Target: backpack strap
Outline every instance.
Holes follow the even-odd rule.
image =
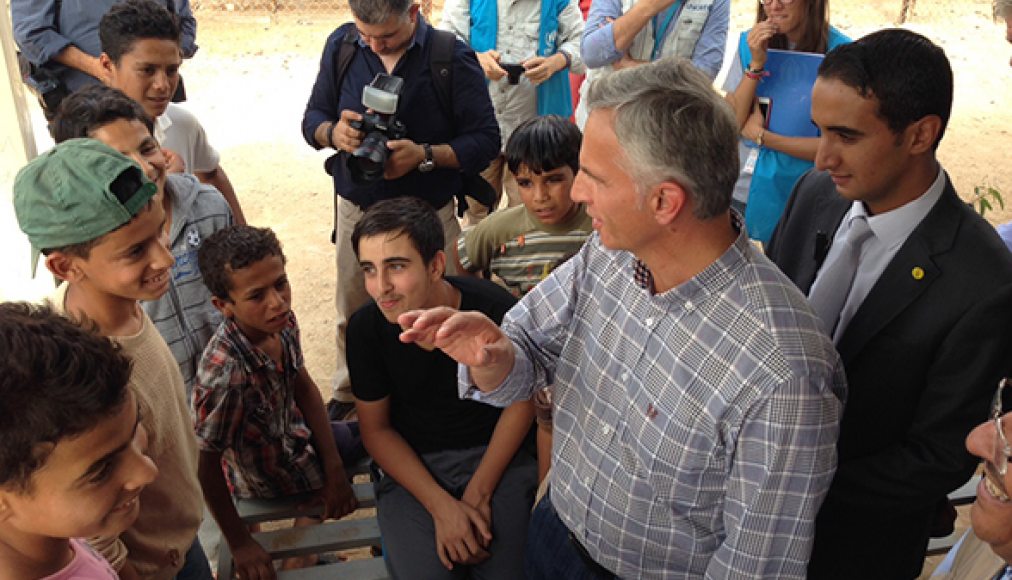
[[[343,36],[342,42],[338,50],[335,71],[335,86],[339,96],[344,77],[357,50],[359,35],[357,30],[353,24],[345,24],[346,29]]]
[[[452,122],[453,112],[452,85],[452,76],[453,54],[457,36],[451,32],[437,29],[433,27],[430,30],[432,46],[430,50],[430,67],[433,83],[437,97],[446,115]]]
[[[431,28],[430,71],[437,98],[452,127],[453,122],[452,73],[454,51],[457,38],[452,32]],[[492,212],[497,198],[495,190],[479,174],[471,175],[461,172],[464,189],[456,195],[458,216],[462,217],[469,206],[465,196],[470,196]]]
[[[431,32],[430,69],[437,98],[445,114],[452,119],[452,75],[453,53],[456,41],[456,37],[453,33],[432,28]],[[335,85],[340,92],[344,77],[357,50],[359,35],[355,27],[349,24],[344,33],[341,45],[338,50],[335,69]]]

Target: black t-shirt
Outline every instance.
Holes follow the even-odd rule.
[[[458,398],[457,363],[439,349],[428,351],[414,344],[406,344],[399,341],[400,327],[387,321],[375,302],[371,302],[351,316],[347,331],[347,361],[354,395],[364,401],[375,401],[390,396],[391,424],[417,453],[454,449],[464,449],[488,444],[501,412],[497,407]],[[482,279],[463,277],[446,277],[447,281],[462,292],[461,310],[480,311],[498,324],[517,300],[499,285]]]

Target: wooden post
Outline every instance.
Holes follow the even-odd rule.
[[[915,7],[916,0],[902,0],[901,12],[898,20],[898,24],[902,24],[905,23]]]
[[[30,244],[18,227],[12,201],[11,190],[16,174],[28,161],[36,156],[36,144],[26,92],[20,76],[6,1],[0,0],[0,245],[3,249],[0,253],[0,300],[36,300],[53,290],[53,281],[44,266],[40,266],[40,273],[33,280],[29,270]]]

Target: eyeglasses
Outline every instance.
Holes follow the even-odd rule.
[[[786,6],[793,4],[796,0],[759,0],[763,6],[767,6],[771,5],[774,1],[778,1],[781,5]]]
[[[991,419],[994,423],[995,431],[992,456],[990,460],[985,462],[985,481],[988,488],[995,497],[1001,501],[1006,502],[1012,501],[1004,480],[1008,472],[1009,459],[1012,454],[1012,448],[1005,433],[1002,420],[1003,412],[1003,401],[1002,397],[1003,391],[1010,382],[1010,378],[1002,378],[992,401],[991,412]]]

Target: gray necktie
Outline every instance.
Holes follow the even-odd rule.
[[[826,332],[832,336],[842,310],[850,293],[859,263],[861,247],[873,233],[864,216],[856,216],[851,220],[849,230],[842,241],[840,252],[836,254],[824,265],[810,294],[809,301],[815,312],[823,322]]]

